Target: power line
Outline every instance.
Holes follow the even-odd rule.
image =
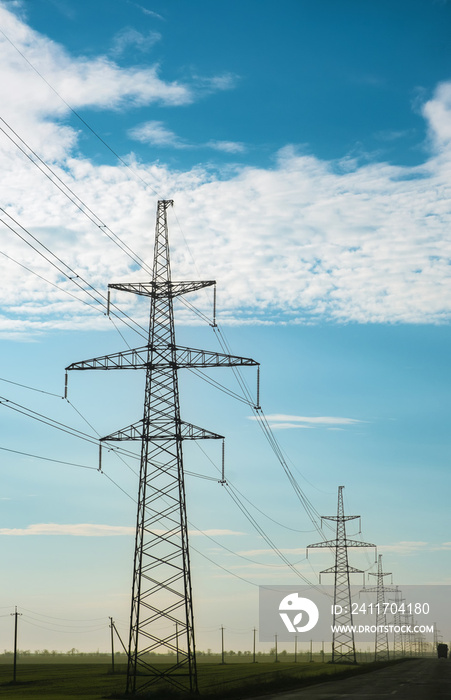
[[[4,451],[14,452],[18,454],[48,461],[57,462],[68,465],[90,469],[99,469],[96,467],[91,467],[68,462],[61,460],[57,460],[8,448],[0,447]],[[11,381],[1,377],[0,380],[24,388],[58,398],[64,398],[57,394],[16,382]],[[66,397],[66,402],[99,437],[101,436],[96,429],[70,400]],[[137,472],[131,467],[127,463],[121,454],[115,448],[107,448],[109,452],[111,452],[117,456],[130,471],[137,475]]]
[[[251,558],[234,551],[218,541],[204,531],[198,528],[190,521],[189,522],[190,526],[192,527],[214,543],[228,552],[236,556],[252,563],[263,567],[280,568],[285,567],[285,564],[281,565],[273,564],[258,562]],[[305,560],[305,556],[303,559],[292,565],[298,564]]]
[[[305,560],[305,558],[293,564],[287,560],[277,547],[272,542],[269,537],[257,523],[249,513],[248,521],[249,520],[269,545],[276,555],[281,557],[284,563],[284,566],[288,566],[293,569],[295,565],[300,563]],[[257,562],[230,549],[215,539],[189,521],[189,525],[219,546],[229,552],[237,556],[262,566],[268,566],[277,568],[281,568],[281,565],[265,564]],[[107,474],[102,469],[101,472],[119,489],[130,499],[136,503],[136,499],[134,498],[127,492],[115,481]],[[194,476],[202,476],[185,470],[183,473]],[[240,508],[243,512],[246,510],[244,505],[240,504]],[[314,585],[304,577],[303,577],[307,584]],[[296,571],[297,575],[302,575]],[[240,498],[236,497],[238,502]],[[215,479],[209,479],[211,480],[218,481]],[[217,564],[222,568],[221,565]]]
[[[0,404],[7,408],[54,428],[90,443],[99,446],[99,440],[92,436],[79,430],[66,425],[39,412],[35,411],[4,397],[0,396]],[[118,452],[134,459],[138,459],[137,455],[129,451],[122,448],[111,448],[110,446],[109,451]]]
[[[110,232],[114,238],[109,237],[128,255],[132,252],[128,245],[126,244],[103,223],[99,224],[91,218],[87,212],[98,218],[94,213],[28,145],[10,126],[4,119],[0,118],[7,127],[29,150],[38,160],[62,185],[67,191],[63,190],[55,181],[49,178],[72,202],[100,228]],[[67,107],[105,146],[133,175],[138,178],[158,196],[157,191],[129,166],[59,93],[44,76],[28,59],[4,32],[0,29],[1,33],[10,44],[21,56],[35,73],[39,76]],[[260,417],[265,424],[264,431],[272,448],[282,465],[295,491],[317,530],[323,535],[322,530],[318,526],[313,514],[320,517],[301,490],[288,467],[263,413],[261,412]],[[5,130],[1,129],[5,134],[43,174],[49,177],[39,166],[12,138]],[[234,370],[244,394],[248,396],[249,403],[251,399],[246,383],[239,375],[238,371]],[[203,313],[198,311],[188,302],[189,307],[202,318],[208,322],[210,321]],[[143,260],[138,256],[139,260],[147,267]],[[71,193],[75,199],[69,196],[67,192]],[[137,262],[133,253],[132,259]],[[128,253],[122,246],[128,249]]]
[[[66,425],[48,417],[45,415],[23,406],[4,397],[0,397],[0,404],[5,406],[5,407],[38,421],[55,428],[63,432],[67,433],[91,443],[97,444],[98,440],[79,430]]]
[[[20,609],[30,613],[39,617],[43,617],[58,620],[62,620],[68,622],[97,622],[105,619],[103,616],[101,617],[82,619],[64,618],[52,616],[27,609],[21,606],[20,605]]]
[[[57,394],[33,387],[0,377],[0,381],[1,381],[14,385],[34,391],[40,393],[48,395],[59,398],[63,398],[58,394]]]
[[[29,453],[8,448],[4,447],[0,447],[0,450],[22,455],[49,462],[52,462],[81,468],[93,470],[97,470],[97,467],[93,467],[79,464],[51,458]]]
[[[190,369],[189,371],[200,378],[207,383],[219,390],[223,393],[249,406],[253,405],[253,401],[249,401],[248,399],[242,397],[226,387],[219,382],[211,378],[206,376],[201,370],[195,369]]]
[[[271,539],[264,531],[246,507],[241,502],[234,492],[233,488],[232,488],[226,484],[226,491],[254,528],[263,538],[285,564],[299,577],[306,583],[314,588],[318,587],[310,581],[300,572],[294,566],[286,557],[283,553],[275,544]]]
[[[28,616],[24,615],[23,620],[26,624],[48,631],[54,632],[58,632],[66,634],[75,634],[73,633],[82,634],[91,634],[94,632],[102,630],[108,627],[107,624],[88,629],[83,630],[79,629],[64,629],[56,630],[50,627],[46,627],[30,620],[34,618],[29,619]]]
[[[3,447],[0,447],[0,450],[22,455],[45,461],[98,471],[98,467],[93,467],[56,459]],[[235,555],[256,564],[273,567],[280,568],[280,565],[267,564],[259,563],[232,550],[216,540],[199,528],[198,528],[190,522],[190,525],[200,532],[206,537],[222,548]],[[137,501],[108,474],[102,469],[101,473],[129,498],[134,502]],[[213,481],[217,481],[217,479],[185,470],[185,473],[192,476],[202,478]],[[73,407],[79,414],[79,411]],[[277,553],[277,549],[273,551]]]
[[[194,547],[190,543],[190,549],[194,551],[201,556],[219,568],[231,575],[255,587],[260,587],[260,585],[236,573],[231,571],[225,567],[218,563],[213,560],[204,553]]]
[[[136,499],[132,496],[126,491],[102,469],[100,472],[103,475],[109,480],[120,490],[130,499],[135,503],[136,503]]]
[[[262,412],[259,414],[257,414],[261,421],[264,425],[264,431],[272,448],[279,460],[282,464],[294,488],[304,507],[308,513],[317,529],[318,527],[312,514],[312,509],[311,505],[304,495],[289,469],[287,466],[277,442],[263,413]],[[234,369],[239,384],[243,392],[244,396],[247,396],[247,403],[253,404],[254,403],[248,387],[245,381],[241,377],[239,373]],[[246,515],[257,529],[261,526],[257,526],[255,519],[251,516],[249,512],[242,503],[238,499],[237,503],[241,509]],[[60,259],[45,246],[38,241],[41,246],[46,250],[52,254],[58,261],[65,265]],[[270,545],[275,551],[281,555],[281,553],[269,539],[266,539]],[[55,266],[63,274],[68,277],[67,273],[65,273],[56,266],[45,256],[43,256],[46,260]],[[288,560],[284,559],[282,554],[282,557],[286,564],[292,568],[294,567]],[[4,210],[1,210],[18,225],[20,225]],[[210,321],[204,314],[200,313],[200,316],[204,318],[208,322]],[[81,278],[80,279],[92,289],[94,289],[91,285]],[[195,311],[197,310],[190,304],[189,306]],[[95,301],[99,301],[94,298],[91,293],[90,295]],[[36,240],[38,240],[28,232],[26,232],[30,235]],[[227,344],[224,338],[224,343],[227,349]],[[71,431],[65,430],[63,427],[64,432],[69,432]],[[37,250],[34,246],[30,246],[34,249]],[[13,230],[7,223],[6,225]],[[42,255],[41,251],[36,251],[38,252]],[[296,571],[297,574],[300,575],[300,573]],[[82,289],[86,292],[88,290]],[[305,577],[302,578],[307,581]],[[24,240],[23,237],[19,236],[20,237]],[[54,424],[53,427],[57,427]],[[81,431],[75,431],[79,433]],[[62,429],[61,426],[59,429]],[[73,434],[73,432],[70,433]]]
[[[13,226],[3,219],[0,220],[6,227],[45,260],[61,274],[76,285],[79,289],[85,293],[94,301],[105,309],[105,311],[101,311],[104,315],[110,305],[122,315],[112,312],[115,316],[131,329],[138,333],[142,338],[146,337],[144,328],[130,317],[112,302],[109,306],[106,295],[100,292],[66,263],[27,229],[9,214],[4,208],[0,207],[0,209],[10,220],[68,270],[63,269],[48,257],[40,250],[16,230]],[[125,320],[126,318],[130,321],[132,325]],[[83,287],[81,281],[87,288]],[[94,296],[93,291],[98,297]]]
[[[44,622],[48,625],[51,625],[55,627],[59,627],[70,628],[75,630],[77,629],[80,631],[89,631],[92,628],[99,628],[99,624],[97,621],[93,624],[87,624],[83,623],[79,625],[69,624],[65,624],[54,622],[50,619],[46,619],[43,621],[39,617],[35,617],[32,615],[24,615],[24,617],[38,622]],[[80,627],[85,628],[82,630],[80,628]],[[59,629],[55,631],[60,631]]]
[[[307,530],[303,530],[291,527],[284,524],[276,520],[263,511],[257,506],[240,491],[238,490],[236,486],[232,485],[236,492],[239,493],[242,498],[261,514],[274,523],[284,528],[293,532],[300,533],[310,533],[316,531],[313,529]]]
[[[139,179],[144,185],[153,191],[156,196],[159,196],[158,192],[143,178],[130,167],[126,162],[86,121],[58,92],[50,83],[19,49],[5,33],[1,28],[0,32],[10,44],[22,57],[31,68],[46,84],[66,106],[84,125],[123,165],[132,173],[134,177]]]
[[[91,294],[87,289],[83,288],[77,280],[79,279],[92,290],[97,293],[98,293],[96,289],[74,271],[70,266],[65,263],[45,245],[41,242],[4,209],[0,206],[0,210],[17,226],[35,241],[71,272],[73,276],[70,276],[67,271],[62,269],[47,257],[31,243],[14,229],[12,226],[2,219],[0,221],[25,243],[30,247],[55,268],[61,274],[68,279],[72,280],[74,283],[94,300],[98,303],[102,303]]]
[[[27,158],[43,175],[49,179],[56,188],[74,204],[77,209],[93,223],[98,228],[114,243],[140,267],[150,273],[151,271],[143,259],[139,256],[98,216],[57,174],[26,142],[1,116],[0,120],[29,151],[37,159],[37,163],[0,125],[0,130]]]
[[[0,446],[0,450],[22,455],[45,461],[97,471],[99,471],[98,467],[94,467],[47,457],[8,448]],[[277,568],[281,568],[281,565],[268,564],[256,562],[255,560],[240,554],[232,550],[216,540],[205,532],[190,522],[190,526],[212,541],[216,544],[235,556],[245,559],[253,563],[263,566],[267,566]],[[120,490],[135,503],[137,501],[124,489],[108,474],[102,469],[101,473],[105,476]],[[185,474],[192,476],[217,482],[217,479],[185,470]]]
[[[72,429],[64,425],[28,409],[6,399],[0,396],[0,403],[14,410],[18,410],[18,407],[25,409],[18,411],[40,421],[40,417],[47,419],[43,422],[47,424],[69,433],[76,437],[80,437],[90,442],[97,442],[96,440],[78,430]],[[235,495],[233,499],[254,527],[265,540],[276,554],[281,557],[285,565],[289,567],[306,582],[312,585],[302,574],[300,574],[275,545],[269,537],[257,523],[244,506]],[[99,471],[97,468],[55,459],[2,447],[0,448],[2,450],[52,462]],[[256,564],[260,563],[237,553],[218,542],[213,538],[198,528],[190,522],[190,525],[216,544],[235,555],[248,560]],[[104,470],[100,470],[102,474],[116,486],[123,493],[134,502],[137,501],[108,474]],[[193,476],[204,476],[189,472],[185,472]],[[271,564],[259,564],[263,566],[276,566]],[[221,568],[226,569],[219,564],[216,564]],[[27,411],[36,415],[29,415]],[[215,480],[208,477],[203,477],[211,480]],[[248,581],[237,575],[238,578]],[[80,434],[75,436],[74,432]],[[201,556],[206,556],[200,552]],[[2,403],[6,400],[6,404]],[[7,405],[14,404],[14,406]],[[53,423],[57,423],[55,426]]]
[[[2,251],[0,251],[2,255],[22,268],[58,290],[70,296],[74,299],[94,309],[97,309],[94,305],[81,299],[67,290],[44,277],[35,271],[16,260]]]
[[[318,520],[321,524],[320,514],[306,496],[297,482],[285,459],[281,448],[273,432],[261,407],[256,407],[249,389],[238,368],[233,368],[235,376],[243,393],[247,398],[255,416],[270,446],[286,474],[292,487],[311,521],[318,533],[324,538],[324,534],[320,525],[318,525]],[[230,353],[230,348],[220,327],[213,327],[219,342],[222,349]]]
[[[241,497],[250,505],[262,515],[274,523],[285,529],[295,532],[300,533],[307,533],[314,532],[316,529],[304,530],[290,527],[273,518],[266,513],[257,506],[249,499],[228,479],[227,481]],[[222,473],[221,469],[217,466],[198,442],[196,442],[197,447],[201,450],[204,455],[210,462],[218,472],[220,474]]]
[[[0,403],[6,402],[4,405],[25,415],[77,437],[97,444],[98,441],[85,433],[53,420],[39,413],[3,398]],[[263,530],[241,501],[238,496],[229,490],[232,498],[249,521],[257,531],[265,540],[277,555],[280,556],[285,565],[289,566],[294,572],[310,585],[312,585],[310,581],[294,568],[294,566],[282,553]],[[133,500],[135,500],[106,473],[101,472],[126,495]],[[59,460],[47,460],[50,461],[63,462]],[[79,411],[73,407],[80,415]],[[73,465],[77,467],[82,465]]]

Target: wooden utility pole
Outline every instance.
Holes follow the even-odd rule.
[[[112,673],[113,675],[115,671],[114,664],[114,635],[113,637],[114,629],[114,622],[112,617],[109,617],[110,621],[111,639],[111,644],[112,664]]]
[[[18,616],[22,614],[17,612],[17,606],[15,606],[15,612],[10,614],[15,617],[14,630],[14,649],[13,672],[13,681],[15,684],[16,680],[17,655],[17,642],[18,620]]]

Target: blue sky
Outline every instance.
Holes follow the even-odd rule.
[[[396,583],[449,583],[449,462],[451,274],[450,269],[451,60],[449,54],[451,7],[447,2],[174,2],[28,0],[0,3],[0,53],[3,89],[0,142],[3,220],[20,233],[11,216],[99,291],[109,283],[146,278],[136,265],[103,234],[105,224],[149,263],[157,198],[176,200],[169,217],[174,279],[217,279],[218,319],[234,353],[261,361],[261,403],[304,492],[321,515],[335,513],[337,486],[344,483],[347,512],[362,514],[363,539],[377,544]],[[6,574],[2,597],[5,615],[16,605],[23,609],[21,648],[108,648],[108,615],[126,635],[131,577],[136,476],[112,455],[105,455],[103,476],[96,471],[97,448],[2,407],[0,447],[92,467],[91,471],[3,451],[0,535]],[[97,303],[90,308],[65,293],[90,300],[2,223],[0,311],[2,346],[1,396],[81,430],[106,434],[141,418],[143,378],[139,373],[72,373],[67,404],[62,398],[65,365],[125,348],[124,341]],[[249,649],[258,611],[257,585],[296,583],[242,515],[216,480],[221,446],[213,443],[186,449],[186,468],[215,480],[186,477],[193,546],[215,563],[192,551],[198,646],[219,648],[219,626],[227,623],[227,647]],[[226,470],[230,481],[266,515],[253,511],[269,535],[311,581],[330,561],[320,553],[303,562],[305,546],[319,538],[247,407],[189,374],[181,378],[183,418],[227,437]],[[92,223],[10,141],[18,136],[101,218]],[[211,329],[181,306],[177,311],[179,344],[219,349]],[[117,295],[118,306],[145,325],[147,308],[139,299]],[[77,633],[52,625],[49,617],[81,620]],[[11,647],[11,620],[6,616],[0,626],[1,649]],[[68,104],[122,157],[120,162],[69,109]],[[353,565],[370,568],[373,554],[353,553]],[[140,346],[143,339],[118,322],[127,343]],[[216,370],[215,378],[238,391],[228,370]],[[193,300],[207,314],[211,314],[211,293]],[[248,383],[254,388],[255,372],[248,370]],[[16,384],[51,392],[52,397]]]

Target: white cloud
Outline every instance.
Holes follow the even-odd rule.
[[[429,122],[431,140],[435,148],[439,151],[444,148],[448,149],[451,145],[451,82],[443,82],[437,88],[434,97],[423,106],[423,114]]]
[[[451,244],[448,233],[451,216],[447,208],[448,171],[433,160],[420,169],[398,168],[384,164],[366,165],[342,172],[332,165],[285,148],[272,171],[245,166],[225,179],[199,167],[183,174],[158,165],[136,165],[137,172],[158,191],[174,198],[178,217],[198,268],[206,278],[216,278],[219,284],[218,307],[220,322],[284,323],[311,322],[319,318],[344,322],[443,322],[451,317]],[[56,251],[67,257],[68,247],[59,245],[60,238],[71,237],[70,260],[79,272],[104,289],[109,281],[130,277],[127,260],[96,230],[89,229],[78,214],[70,210],[64,199],[10,149],[3,158],[5,178],[4,201],[16,204],[8,210],[35,231],[51,222],[53,230],[61,232],[58,237],[48,237]],[[84,159],[71,159],[59,173],[96,212],[141,255],[149,258],[149,229],[153,227],[154,205],[139,183],[133,182],[123,167],[96,167]],[[33,300],[37,294],[36,281],[17,271],[12,264],[1,261],[4,283],[1,302],[8,306],[13,300],[12,287],[5,283],[21,280],[20,292],[14,304]],[[190,279],[195,275],[186,247],[169,212],[174,276]],[[8,253],[47,276],[48,268],[9,235]],[[40,283],[40,302],[60,296]],[[172,134],[154,130],[154,137],[170,140]],[[64,324],[83,314],[82,307],[74,311]],[[423,176],[408,180],[408,174]]]
[[[167,105],[186,104],[194,99],[189,87],[175,82],[166,82],[158,78],[158,66],[124,68],[102,56],[94,58],[74,57],[58,44],[34,31],[0,5],[0,20],[5,34],[34,66],[73,107],[90,106],[109,108],[119,108],[126,100],[128,106],[135,104],[140,106],[154,102],[160,102]],[[3,106],[10,109],[28,107],[34,114],[58,116],[69,110],[43,81],[38,79],[35,72],[2,35],[0,42],[0,56],[2,60],[2,72],[3,88],[8,95]],[[8,86],[16,85],[19,79],[22,89],[7,91]]]
[[[58,44],[34,31],[0,3],[0,25],[5,34],[23,55],[25,60],[4,36],[0,36],[0,59],[2,83],[2,94],[8,98],[2,100],[2,116],[14,124],[14,128],[31,135],[33,144],[45,158],[65,157],[77,138],[77,133],[57,123],[59,118],[69,113],[69,109],[58,96],[56,92],[75,109],[88,106],[116,109],[155,103],[174,106],[189,103],[195,98],[189,85],[165,81],[159,77],[158,65],[141,68],[123,68],[103,55],[94,58],[74,57]],[[27,59],[54,89],[38,76],[25,59]],[[56,142],[49,150],[47,145]]]
[[[128,526],[120,526],[101,524],[79,523],[71,524],[41,523],[39,524],[31,524],[24,528],[0,528],[0,536],[75,536],[90,537],[133,536],[136,528]],[[205,534],[213,536],[234,535],[232,536],[241,535],[245,533],[224,529],[210,529],[201,532],[197,530],[189,531],[189,537],[200,536]],[[165,534],[166,531],[158,529],[154,531],[158,534]]]
[[[207,529],[205,530],[189,530],[189,537],[207,535],[211,536],[240,536],[246,534],[245,532],[235,531],[227,529]]]
[[[129,5],[130,4],[141,10],[144,14],[155,18],[164,21],[164,17],[157,13],[148,9],[137,3],[129,1]]]
[[[217,141],[213,140],[203,144],[198,144],[190,143],[182,139],[174,132],[166,127],[162,121],[152,120],[138,125],[128,130],[128,136],[133,139],[151,145],[181,149],[207,148],[228,153],[243,153],[246,149],[243,143],[228,141]]]
[[[216,140],[211,140],[204,145],[215,150],[221,151],[229,153],[242,153],[246,151],[246,148],[244,144],[239,142],[226,141]]]
[[[187,146],[175,133],[164,126],[163,122],[154,120],[139,125],[129,130],[128,134],[131,138],[147,144],[167,147],[180,148],[186,148]]]
[[[209,77],[194,75],[193,78],[197,86],[204,91],[210,92],[208,91],[228,90],[233,89],[236,85],[238,81],[238,76],[230,73],[223,73],[225,74]]]
[[[434,149],[421,167],[394,166],[384,162],[326,161],[304,153],[289,145],[279,151],[271,168],[243,166],[216,171],[199,165],[185,172],[154,162],[137,162],[133,154],[125,156],[133,169],[161,196],[174,198],[183,236],[169,211],[173,277],[192,279],[198,276],[186,247],[186,240],[204,278],[218,279],[218,320],[223,323],[285,324],[324,321],[368,323],[443,323],[451,319],[451,213],[449,209],[451,164],[451,82],[441,84],[423,109]],[[43,158],[55,164],[55,172],[119,235],[148,262],[156,206],[150,191],[123,166],[98,166],[73,152],[80,133],[60,122],[68,110],[5,40],[0,40],[0,58],[3,92],[3,115]],[[3,206],[73,267],[76,272],[103,291],[110,281],[145,278],[99,229],[88,222],[0,133]],[[161,80],[157,68],[123,68],[101,56],[93,59],[70,56],[63,48],[33,31],[0,4],[0,22],[5,31],[71,105],[110,109],[139,104],[187,104],[195,98],[192,86]],[[111,328],[109,321],[0,256],[0,272],[3,282],[0,292],[0,332],[18,337],[58,328]],[[77,290],[0,223],[4,251],[43,276],[73,292]],[[159,120],[147,121],[147,139],[153,143],[192,148]],[[118,302],[129,313],[142,313],[135,299],[118,294]],[[233,85],[232,77],[222,76],[216,82],[216,88]],[[288,419],[278,424],[310,426],[316,423]],[[208,313],[212,312],[202,295],[194,302]]]
[[[150,31],[144,34],[131,27],[125,27],[114,36],[111,52],[114,56],[120,56],[130,47],[134,47],[142,52],[146,52],[150,50],[150,48],[160,41],[162,37],[160,33],[154,31]]]
[[[277,552],[273,549],[254,549],[250,550],[239,551],[238,554],[245,556],[270,555],[272,556],[276,555],[277,557]],[[306,553],[306,548],[304,547],[302,548],[279,548],[278,552],[279,551],[285,554],[289,554],[302,556],[304,560]]]
[[[376,138],[382,141],[388,141],[386,142],[396,141],[406,137],[412,132],[408,130],[395,131],[397,130],[386,130],[384,131],[380,131],[375,134],[375,138]]]
[[[377,548],[379,553],[387,553],[403,555],[408,555],[420,553],[425,551],[429,546],[427,542],[419,541],[403,541],[388,545],[382,545]]]
[[[352,425],[364,422],[360,420],[351,418],[326,416],[318,417],[311,417],[291,415],[281,414],[272,414],[266,416],[271,428],[276,429],[308,428],[315,426],[319,426],[337,430],[336,426],[347,425]],[[263,420],[259,417],[249,416],[249,420]]]
[[[90,537],[95,536],[102,536],[100,537],[110,536],[133,535],[135,530],[133,527],[117,526],[97,524],[61,524],[49,523],[47,524],[33,524],[23,528],[0,528],[0,535],[7,536],[13,536],[62,535]]]

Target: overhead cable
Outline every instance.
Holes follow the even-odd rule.
[[[32,164],[36,166],[43,175],[49,179],[56,188],[74,204],[76,208],[107,236],[117,246],[140,267],[151,273],[150,269],[143,259],[139,256],[100,218],[55,172],[17,133],[1,116],[0,120],[21,143],[24,146],[29,150],[30,154],[8,134],[6,130],[0,126],[0,130],[28,159]],[[31,157],[30,153],[37,159],[36,161]]]
[[[139,179],[144,185],[153,191],[155,195],[159,197],[158,192],[143,178],[132,168],[127,163],[89,124],[58,92],[43,75],[20,50],[5,33],[1,28],[0,32],[14,49],[18,52],[30,67],[46,84],[66,106],[103,145],[132,173],[134,177]]]
[[[101,312],[105,315],[107,307],[107,296],[98,290],[74,270],[27,229],[22,225],[3,208],[0,206],[0,211],[4,213],[21,231],[31,238],[61,264],[67,269],[63,269],[20,233],[8,222],[0,218],[0,222],[4,224],[13,233],[36,252],[51,265],[61,274],[76,285],[79,289],[88,295],[88,296],[105,310]],[[131,329],[138,333],[141,337],[146,338],[145,329],[114,304],[109,304],[120,313],[111,312],[121,321]]]

